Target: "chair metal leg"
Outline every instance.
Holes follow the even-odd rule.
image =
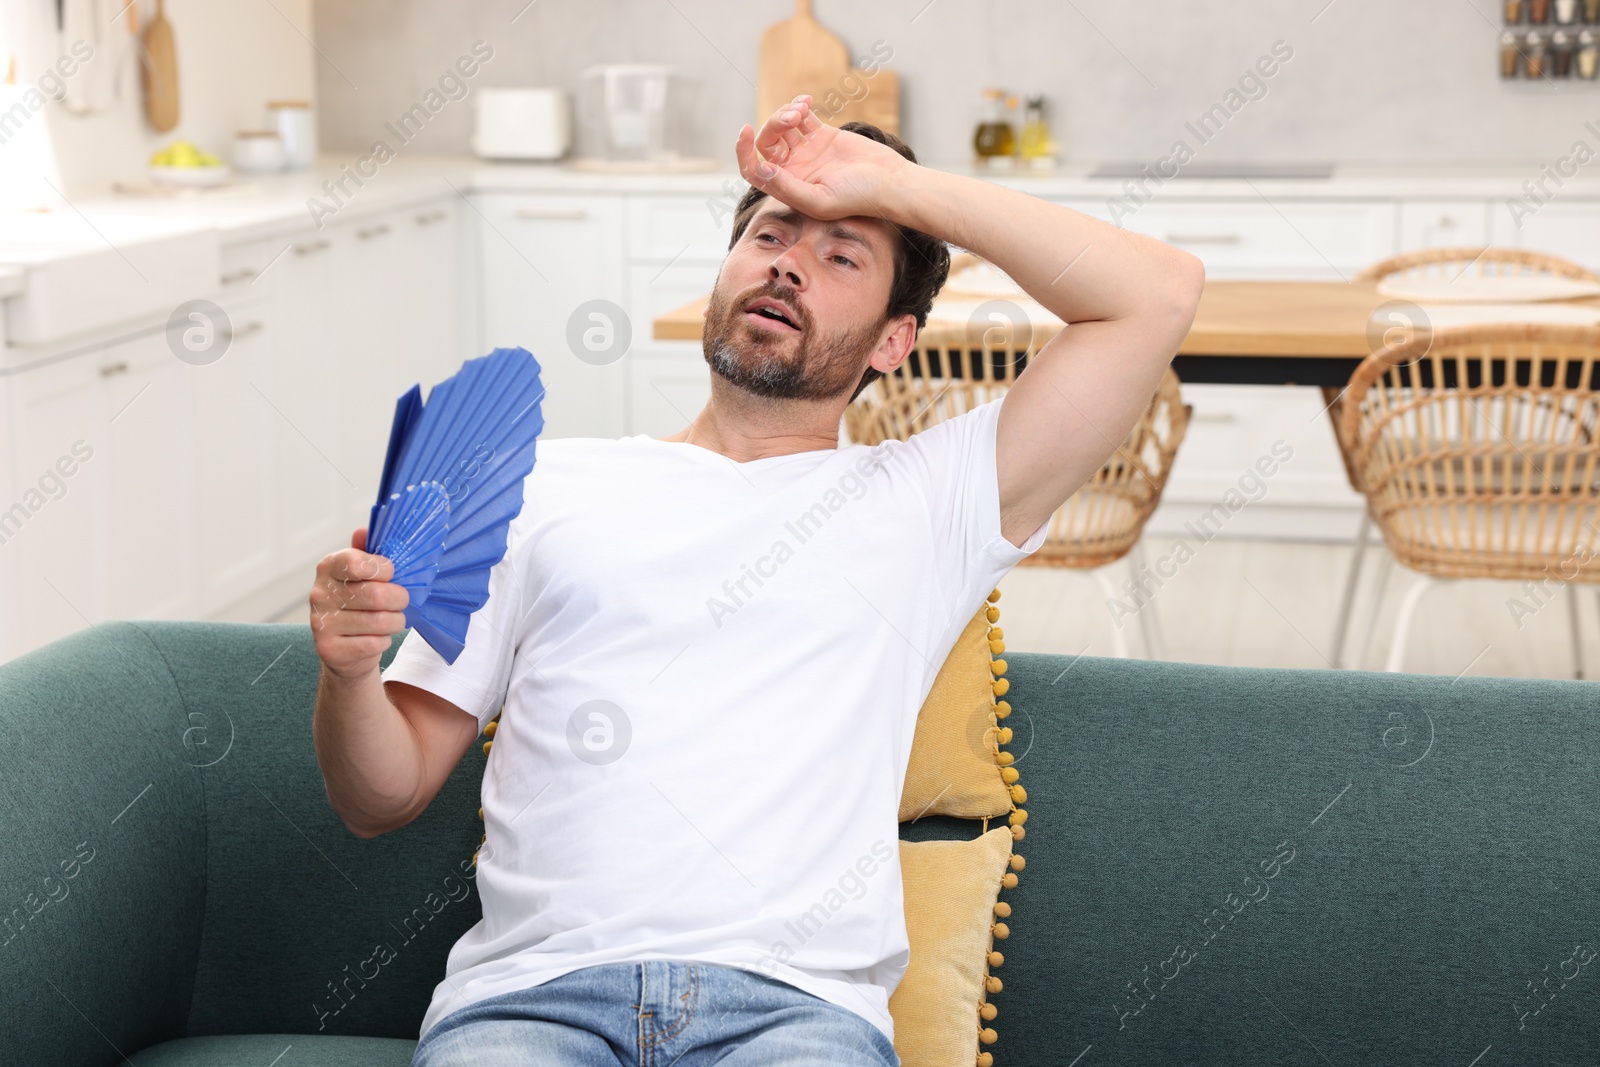
[[[1396,623],[1396,630],[1391,644],[1384,671],[1391,673],[1401,672],[1410,631],[1417,607],[1425,593],[1435,584],[1435,580],[1424,575],[1419,577],[1403,598]]]
[[[1116,619],[1112,617],[1112,643],[1114,658],[1129,659],[1128,641],[1122,627]],[[1105,573],[1105,567],[1098,567],[1090,572],[1100,587],[1107,602],[1118,599],[1118,593]],[[1148,604],[1144,610],[1148,610]]]
[[[1167,656],[1162,632],[1154,600],[1152,599],[1138,612],[1147,655],[1150,659],[1165,660]],[[1146,560],[1141,541],[1135,543],[1128,556],[1135,582],[1137,582],[1140,572],[1146,568]]]
[[[1393,558],[1386,550],[1382,550],[1370,604],[1367,613],[1359,654],[1354,666],[1359,669],[1368,661],[1377,621],[1393,564]]]
[[[1574,678],[1581,681],[1585,678],[1581,639],[1581,631],[1578,590],[1575,586],[1569,584],[1566,591],[1569,606],[1570,634],[1574,673]]]
[[[1364,560],[1371,523],[1370,512],[1363,506],[1361,522],[1355,538],[1354,549],[1341,598],[1336,622],[1332,656],[1332,663],[1335,668],[1343,668],[1347,666],[1344,655],[1353,613],[1353,608]]]

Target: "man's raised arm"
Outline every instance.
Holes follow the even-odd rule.
[[[810,113],[808,96],[791,105],[793,121],[764,126],[760,140],[747,128],[737,143],[741,171],[747,180],[806,214],[825,219],[857,214],[878,216],[944,239],[991,262],[1069,326],[1038,351],[1008,394],[998,423],[997,464],[1003,536],[1018,546],[1115,452],[1148,405],[1162,375],[1190,327],[1204,283],[1203,264],[1191,254],[1014,189],[913,164],[885,146],[823,124]],[[762,172],[763,160],[777,165],[769,177]]]

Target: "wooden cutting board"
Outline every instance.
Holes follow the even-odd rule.
[[[866,121],[898,136],[899,90],[897,74],[880,66],[871,74],[853,67],[846,45],[812,17],[812,0],[797,0],[795,17],[769,27],[762,36],[759,58],[756,129],[784,104],[803,92],[813,95],[813,109],[830,124],[838,127],[849,121]]]
[[[143,35],[144,62],[141,69],[146,114],[151,126],[157,131],[164,132],[174,129],[180,118],[175,45],[172,29],[164,16],[164,0],[157,0],[156,13],[146,26]]]

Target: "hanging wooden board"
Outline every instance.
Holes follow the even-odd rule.
[[[178,124],[180,113],[174,36],[171,26],[164,17],[164,0],[157,0],[156,13],[146,26],[143,35],[144,62],[142,66],[142,82],[146,114],[151,126],[159,132],[169,131]]]
[[[846,45],[813,18],[811,0],[798,0],[795,17],[769,27],[762,36],[759,58],[756,129],[783,105],[804,92],[813,95],[813,109],[830,124],[837,126],[855,120],[869,122],[898,135],[899,99],[898,76],[880,66],[871,74],[853,67]]]

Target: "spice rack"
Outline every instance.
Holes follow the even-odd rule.
[[[1594,80],[1600,72],[1600,0],[1503,0],[1505,30],[1499,40],[1499,68],[1502,79],[1524,78],[1528,80],[1569,79]]]

